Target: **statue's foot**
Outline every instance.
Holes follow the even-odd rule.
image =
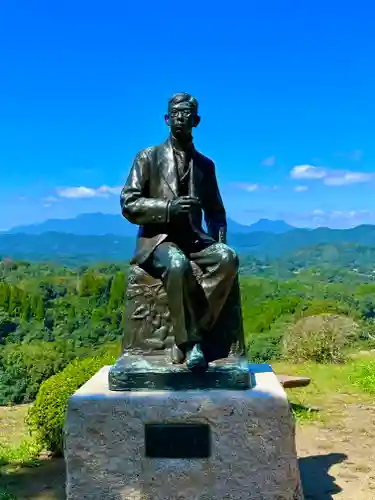
[[[184,362],[186,357],[183,351],[175,344],[174,344],[171,349],[171,355],[172,363],[175,364],[180,364]]]
[[[208,369],[208,364],[203,353],[199,344],[195,344],[193,348],[186,353],[186,364],[189,370],[194,371],[204,371]]]

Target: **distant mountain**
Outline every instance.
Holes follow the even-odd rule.
[[[28,225],[15,227],[8,231],[9,234],[17,234],[21,233],[38,235],[49,232],[54,232],[88,236],[99,236],[109,234],[123,236],[135,236],[137,232],[137,227],[131,224],[120,215],[114,214],[92,213],[78,215],[77,217],[69,219],[50,219],[38,224]]]
[[[120,215],[114,214],[90,213],[88,214],[83,214],[71,219],[51,219],[38,224],[19,226],[11,229],[6,233],[13,234],[17,234],[21,233],[38,235],[49,232],[55,232],[79,235],[95,235],[97,236],[110,234],[121,236],[135,236],[137,232],[137,227],[131,224]],[[246,234],[257,231],[262,231],[275,234],[280,234],[294,229],[283,221],[272,221],[265,219],[261,219],[257,223],[250,225],[244,225],[230,219],[228,219],[228,232],[233,233]]]
[[[17,260],[36,261],[53,261],[69,265],[70,264],[90,263],[102,261],[128,261],[134,253],[135,243],[134,237],[121,237],[114,235],[105,235],[97,236],[77,235],[53,232],[48,232],[41,234],[0,234],[0,259],[9,257]]]
[[[344,259],[344,265],[355,266],[357,257],[361,253],[361,262],[366,257],[366,266],[371,265],[374,250],[368,251],[360,247],[375,247],[375,226],[369,225],[364,225],[349,229],[342,230],[325,228],[311,229],[296,229],[280,234],[261,232],[237,233],[229,233],[228,238],[229,245],[235,248],[241,256],[251,255],[259,259],[278,259],[286,257],[288,261],[304,262],[309,261],[314,265],[320,262],[332,262],[337,258],[338,263]],[[0,256],[34,261],[53,260],[66,263],[77,262],[120,261],[128,260],[133,253],[135,245],[134,236],[100,235],[78,235],[55,232],[49,232],[40,234],[0,234]],[[343,248],[342,244],[354,244],[359,245]],[[323,245],[323,248],[312,249],[318,245]]]
[[[260,219],[259,221],[249,226],[243,226],[248,228],[248,232],[263,232],[275,234],[280,234],[285,233],[294,229],[294,227],[281,220],[276,220]]]

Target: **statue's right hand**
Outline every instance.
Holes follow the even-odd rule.
[[[181,196],[171,201],[170,208],[170,213],[172,216],[176,216],[180,215],[187,214],[195,207],[200,205],[199,199],[189,196]]]

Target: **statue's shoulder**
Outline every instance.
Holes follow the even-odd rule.
[[[208,170],[213,170],[215,167],[215,165],[212,159],[207,156],[196,150],[196,157],[198,161],[201,166],[202,167]]]
[[[159,146],[148,146],[150,147],[146,147],[140,150],[136,153],[136,159],[139,161],[147,161],[151,159],[153,159],[152,158],[158,147]]]

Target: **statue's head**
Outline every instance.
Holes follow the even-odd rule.
[[[173,135],[187,135],[191,134],[193,128],[198,126],[200,119],[198,112],[198,102],[196,98],[186,93],[176,93],[168,100],[168,112],[165,116],[165,120],[167,124],[171,129]]]

